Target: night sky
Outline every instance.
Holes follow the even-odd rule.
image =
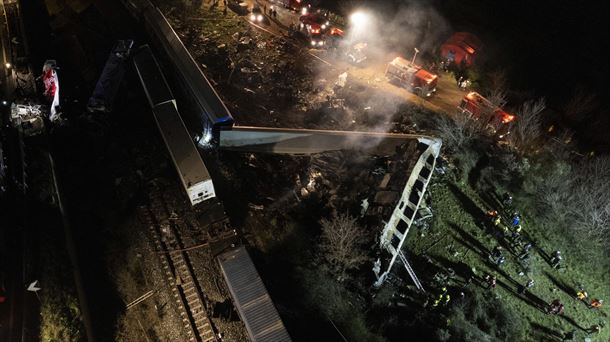
[[[515,0],[511,1],[451,0],[391,0],[345,1],[337,0],[338,8],[357,7],[360,2],[379,9],[385,8],[390,16],[400,7],[418,5],[425,8],[432,7],[447,21],[447,38],[455,31],[466,31],[474,33],[483,41],[482,62],[486,70],[505,70],[509,82],[508,88],[530,97],[546,97],[547,107],[559,113],[578,87],[595,94],[600,106],[585,123],[575,128],[582,140],[596,140],[595,145],[604,144],[603,150],[610,150],[610,135],[605,132],[610,126],[610,113],[606,110],[610,105],[610,94],[607,83],[610,76],[607,65],[610,61],[610,22],[606,1],[535,1]]]
[[[609,57],[606,53],[610,47],[608,35],[610,31],[604,2],[548,1],[511,1],[439,0],[435,4],[456,30],[470,30],[479,35],[486,45],[486,57],[491,61],[497,61],[498,68],[506,68],[513,87],[524,90],[535,90],[538,94],[546,97],[554,104],[569,95],[574,87],[580,85],[605,97],[604,81],[608,75],[606,70]]]

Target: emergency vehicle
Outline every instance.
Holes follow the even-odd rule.
[[[280,0],[280,3],[286,8],[296,11],[301,11],[302,8],[307,6],[307,4],[305,0]]]
[[[421,67],[411,63],[402,57],[396,57],[393,61],[388,64],[385,74],[390,82],[396,83],[400,86],[405,88],[414,93],[423,97],[430,97],[435,93],[438,80],[437,76],[425,70]]]
[[[344,31],[340,29],[335,27],[331,27],[328,31],[327,36],[327,44],[329,47],[338,48],[344,37]]]
[[[359,42],[350,47],[346,52],[346,57],[350,63],[358,65],[359,64],[363,63],[367,58],[366,52],[368,44],[363,42]]]
[[[490,122],[485,123],[496,127],[498,123],[507,124],[515,120],[515,116],[506,112],[501,108],[496,106],[480,94],[474,91],[466,94],[458,107],[462,112],[467,114],[478,120],[481,119],[485,119]],[[483,118],[484,116],[488,116],[487,118]]]
[[[305,32],[310,39],[310,44],[314,47],[319,48],[325,46],[325,40],[324,33],[328,27],[329,23],[325,19],[325,18],[317,13],[311,13],[303,15],[299,18],[300,24],[300,28],[301,32]]]

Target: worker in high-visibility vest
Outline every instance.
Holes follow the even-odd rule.
[[[433,307],[437,307],[438,305],[442,303],[445,305],[450,301],[450,296],[447,292],[447,291],[446,287],[443,287],[441,291],[442,291],[435,300],[433,304]]]

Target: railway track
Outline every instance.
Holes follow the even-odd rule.
[[[149,192],[149,204],[141,208],[143,222],[147,225],[157,253],[159,255],[164,279],[170,290],[181,319],[187,341],[209,342],[217,340],[215,330],[208,315],[208,308],[202,292],[195,276],[192,265],[180,237],[180,231],[181,219],[169,208],[162,195],[163,190],[154,182]]]

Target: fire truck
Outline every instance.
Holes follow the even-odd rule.
[[[332,27],[328,30],[327,34],[327,38],[326,40],[329,48],[338,48],[340,45],[344,38],[344,31],[336,27]]]
[[[422,97],[430,97],[435,93],[438,80],[437,76],[412,63],[401,57],[396,57],[393,61],[388,64],[385,74],[389,81],[397,84]]]
[[[513,122],[516,118],[516,116],[508,113],[501,108],[496,106],[477,92],[471,92],[465,95],[458,107],[463,113],[468,115],[477,120],[483,120],[483,124],[484,124],[495,132],[503,135],[508,133],[509,123]]]
[[[303,15],[299,18],[300,24],[300,31],[306,33],[307,37],[310,38],[310,43],[312,47],[319,48],[323,47],[325,45],[326,41],[324,34],[327,29],[328,29],[329,23],[323,16],[317,13],[311,13]]]
[[[296,11],[301,11],[302,8],[307,6],[307,4],[305,0],[280,0],[280,4],[284,6],[286,8]]]

